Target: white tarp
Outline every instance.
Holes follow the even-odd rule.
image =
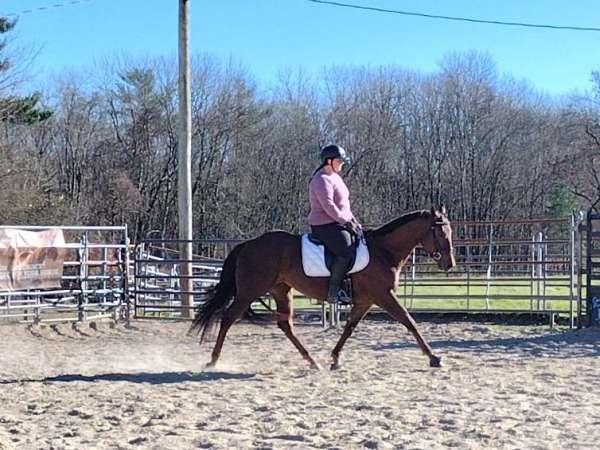
[[[35,288],[43,289],[60,287],[63,270],[63,263],[65,255],[65,242],[62,230],[53,229],[41,231],[28,231],[16,229],[5,229],[0,231],[0,290],[17,290]]]

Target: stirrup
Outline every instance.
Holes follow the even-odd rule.
[[[345,290],[341,289],[340,290],[337,296],[337,300],[338,304],[345,305],[350,305],[352,302],[352,297],[347,294]]]
[[[352,298],[342,289],[340,289],[335,297],[329,297],[328,295],[327,301],[331,304],[346,305],[350,305],[352,302]]]

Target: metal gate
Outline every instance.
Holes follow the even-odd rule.
[[[535,219],[476,221],[452,221],[453,239],[457,267],[449,273],[440,273],[435,262],[430,260],[422,250],[416,249],[403,270],[397,295],[406,308],[413,312],[435,313],[522,314],[547,317],[552,325],[556,318],[568,318],[570,327],[576,324],[580,279],[575,276],[579,263],[579,214],[558,219]]]
[[[600,213],[595,213],[590,209],[587,215],[587,224],[586,231],[587,235],[586,256],[586,284],[587,302],[586,302],[588,322],[588,326],[600,326]]]
[[[191,294],[193,301],[192,309],[204,300],[209,290],[218,283],[224,258],[228,251],[224,255],[204,256],[199,256],[197,250],[203,245],[204,241],[197,240],[191,241],[195,250],[192,260],[192,291],[182,291],[180,285],[180,265],[190,261],[180,259],[179,244],[189,241],[174,239],[154,239],[148,238],[143,240],[136,246],[134,262],[134,317],[139,318],[156,318],[175,319],[187,317],[182,313],[185,308],[182,304],[182,294]]]
[[[32,288],[0,291],[0,323],[16,321],[35,322],[45,322],[78,321],[106,317],[116,317],[127,313],[128,309],[123,307],[128,300],[129,277],[128,272],[128,239],[126,226],[1,226],[2,229],[15,229],[33,231],[56,229],[64,233],[64,247],[65,257],[60,287],[49,289]]]

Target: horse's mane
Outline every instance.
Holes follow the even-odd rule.
[[[417,211],[414,211],[403,215],[375,229],[370,231],[370,234],[375,237],[380,237],[385,235],[397,229],[397,228],[418,218],[422,218],[430,215],[430,211],[426,210],[421,210]]]

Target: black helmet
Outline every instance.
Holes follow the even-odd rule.
[[[350,158],[344,148],[340,146],[336,145],[327,145],[321,149],[321,161],[324,162],[328,159],[342,159],[345,163],[350,163]]]

